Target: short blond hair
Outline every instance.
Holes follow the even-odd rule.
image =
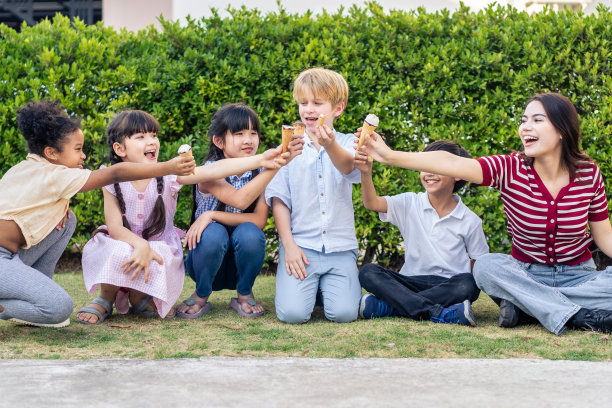
[[[320,97],[325,99],[335,106],[342,102],[346,108],[348,101],[348,95],[349,91],[347,82],[339,73],[325,68],[312,68],[304,71],[299,74],[294,83],[293,96],[296,101],[299,102],[299,97],[304,95],[306,92],[310,92],[316,97]]]

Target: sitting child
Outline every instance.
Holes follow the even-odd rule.
[[[379,211],[380,220],[390,222],[399,228],[405,243],[405,262],[399,273],[371,264],[363,265],[359,275],[360,283],[370,294],[362,295],[359,311],[360,317],[367,318],[390,316],[405,316],[414,319],[429,319],[435,322],[476,326],[476,322],[470,306],[479,296],[479,290],[471,273],[471,260],[489,252],[483,231],[481,219],[464,205],[458,196],[453,194],[467,183],[457,178],[421,172],[420,179],[426,191],[418,194],[409,192],[393,196],[381,197],[377,195],[372,179],[372,162],[367,160],[367,155],[360,150],[355,157],[356,166],[362,173],[362,198],[365,207],[370,210]],[[437,141],[427,146],[424,151],[444,150],[462,157],[469,157],[467,151],[453,141]]]

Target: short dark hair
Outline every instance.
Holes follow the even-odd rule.
[[[429,151],[445,151],[461,157],[471,158],[471,155],[460,144],[453,141],[445,140],[440,140],[432,143],[426,146],[423,150],[424,152]],[[456,181],[453,189],[453,193],[458,191],[466,185],[467,181],[463,180],[458,180],[460,181]]]
[[[59,100],[54,100],[44,99],[40,101],[30,101],[22,108],[17,111],[17,117],[18,127],[25,140],[27,141],[29,152],[43,157],[45,147],[51,147],[61,153],[65,137],[81,128],[81,120],[69,117]]]

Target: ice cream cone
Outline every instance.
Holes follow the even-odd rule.
[[[317,121],[317,125],[322,127],[325,122],[327,115],[321,114],[318,119]]]
[[[295,128],[293,126],[283,125],[282,128],[282,153],[287,152],[288,148],[288,146],[294,134],[294,132]]]
[[[191,146],[187,144],[184,144],[179,147],[178,152],[177,152],[179,156],[184,157],[191,157],[193,156]],[[195,175],[195,169],[192,174]]]
[[[368,114],[364,120],[358,143],[357,150],[365,143],[367,137],[373,134],[377,127],[379,123],[379,119],[376,115]],[[374,160],[368,155],[368,161]]]
[[[305,131],[305,129],[306,127],[304,123],[300,121],[297,121],[293,123],[293,127],[295,128],[293,134],[296,136],[303,136]]]

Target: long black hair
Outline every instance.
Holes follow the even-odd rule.
[[[116,153],[113,147],[114,143],[124,143],[125,138],[129,138],[138,133],[158,133],[160,128],[158,121],[151,115],[146,112],[138,110],[126,110],[116,115],[107,128],[107,141],[110,147],[110,160],[112,165],[124,161]],[[164,187],[164,182],[163,177],[156,178],[158,195],[152,213],[146,222],[142,233],[142,237],[147,240],[163,231],[165,227],[166,219],[166,213],[162,195]],[[131,230],[129,223],[126,216],[126,207],[122,192],[119,183],[115,183],[114,187],[121,212],[124,227]]]
[[[29,152],[44,157],[44,147],[51,147],[61,153],[65,137],[80,129],[81,120],[69,117],[65,111],[59,100],[54,100],[44,99],[40,101],[31,101],[22,108],[17,111],[17,117],[18,127],[25,140],[27,141]]]
[[[258,135],[261,135],[261,128],[258,116],[254,110],[245,104],[239,103],[231,103],[223,106],[213,115],[207,135],[210,142],[209,150],[206,161],[216,161],[226,158],[223,150],[213,143],[213,137],[216,136],[225,143],[226,137],[228,133],[233,134],[245,129],[251,129],[256,131]],[[195,214],[196,210],[195,197],[197,185],[193,185],[191,223],[195,222]],[[249,213],[253,212],[257,202],[257,198],[244,212]],[[215,211],[225,211],[227,205],[220,201]],[[253,178],[259,173],[258,168],[252,172]],[[225,180],[230,183],[229,177]]]

